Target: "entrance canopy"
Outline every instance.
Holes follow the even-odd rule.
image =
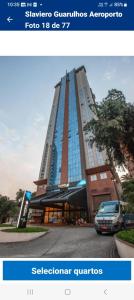
[[[80,207],[84,209],[84,207],[85,209],[87,204],[86,187],[81,187],[83,188],[78,188],[65,190],[51,191],[41,195],[35,197],[31,199],[30,204],[30,208],[41,209],[43,209],[43,207],[53,207],[58,208],[62,207],[65,202],[69,203],[75,206],[75,205]]]

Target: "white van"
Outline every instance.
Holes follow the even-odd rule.
[[[100,234],[103,232],[116,232],[120,230],[124,227],[123,212],[124,209],[122,208],[127,204],[121,201],[115,200],[111,201],[109,201],[101,202],[99,208],[95,217],[95,228],[97,233]]]

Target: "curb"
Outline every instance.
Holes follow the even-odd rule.
[[[119,254],[121,258],[134,258],[134,246],[133,244],[123,240],[119,238],[115,235],[114,239],[115,239],[116,246]]]
[[[41,232],[43,233],[39,236],[35,237],[33,237],[27,240],[17,241],[9,241],[11,242],[7,241],[9,242],[4,242],[0,241],[0,245],[2,245],[6,244],[4,245],[8,244],[8,245],[12,244],[16,244],[29,242],[40,238],[48,234],[50,232],[48,231],[46,232]]]

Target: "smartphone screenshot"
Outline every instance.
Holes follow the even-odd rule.
[[[22,300],[43,298],[51,300],[81,299],[85,297],[97,299],[116,299],[120,297],[123,300],[134,295],[134,83],[134,4],[131,0],[115,1],[109,0],[105,1],[43,0],[10,1],[1,0],[0,5],[0,287],[0,297],[6,299],[10,298]]]

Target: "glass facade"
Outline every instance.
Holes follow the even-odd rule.
[[[55,128],[54,135],[53,143],[52,148],[52,153],[50,169],[50,173],[49,184],[52,185],[56,185],[60,184],[61,173],[62,155],[62,147],[63,137],[64,121],[64,117],[65,99],[66,81],[66,77],[63,77],[61,81],[61,86],[59,99],[58,110],[57,115]]]
[[[69,104],[69,115],[68,134],[68,182],[74,182],[78,181],[82,179],[81,168],[80,149],[79,135],[78,128],[78,120],[77,109],[77,105],[76,101],[77,101],[76,95],[75,78],[75,72],[73,71],[69,73],[69,100],[68,98]]]
[[[88,151],[88,156],[90,164],[91,169],[92,168],[96,166],[96,164],[94,154],[93,148],[90,143],[89,141],[87,144],[88,145],[87,149]]]
[[[87,149],[88,151],[88,155],[90,164],[90,168],[91,166],[92,168],[98,166],[104,165],[105,163],[105,161],[104,161],[102,153],[98,150],[97,149],[96,147],[91,145],[89,141],[88,143],[88,147]]]
[[[69,80],[68,95],[68,125],[67,123],[68,129],[68,183],[77,183],[83,179],[81,162],[80,145],[79,129],[78,122],[77,97],[76,93],[75,70],[73,70],[65,76],[61,79],[60,88],[59,100],[57,113],[53,140],[51,157],[50,172],[49,181],[49,185],[59,185],[61,181],[62,159],[63,142],[64,122],[65,99],[66,87],[66,81]],[[99,165],[103,165],[104,163],[103,157],[102,153],[97,150],[96,147],[92,147],[87,140],[87,154],[89,158],[90,166],[91,168]],[[84,104],[87,99],[87,88],[85,87],[79,90],[80,96],[80,100],[83,100],[80,105],[83,105],[82,112],[82,119],[85,124],[89,118],[89,112],[90,114],[90,119],[92,116],[92,112],[89,108],[89,104],[87,108]]]
[[[105,162],[103,158],[102,152],[100,152],[99,149],[98,151],[96,147],[96,155],[97,161],[97,165],[104,165],[105,163]]]

